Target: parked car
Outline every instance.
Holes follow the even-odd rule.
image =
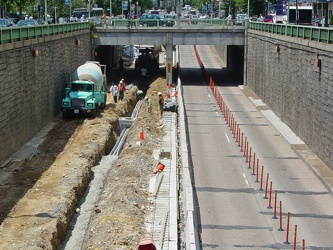
[[[173,27],[175,22],[174,19],[168,18],[164,18],[160,16],[157,14],[145,14],[141,16],[139,20],[139,24],[145,27],[160,26],[167,27]]]
[[[18,21],[17,26],[21,27],[24,26],[36,26],[40,24],[35,20],[33,19],[29,19],[27,20],[22,20]]]
[[[17,26],[11,19],[4,18],[0,18],[0,28],[14,27]]]
[[[273,24],[274,20],[274,16],[272,15],[266,15],[264,18],[263,22],[272,22]]]

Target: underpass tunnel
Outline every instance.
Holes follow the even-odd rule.
[[[111,75],[112,73],[112,69],[116,67],[117,67],[117,56],[118,58],[117,50],[117,46],[111,45],[101,45],[96,47],[95,47],[93,51],[93,60],[96,61],[101,62],[99,63],[104,64],[107,66],[106,75],[108,80],[109,80],[113,77]]]
[[[243,82],[244,68],[244,46],[240,46],[231,45],[227,46],[227,67],[230,71],[233,77],[238,78],[234,80],[236,80],[242,82]]]

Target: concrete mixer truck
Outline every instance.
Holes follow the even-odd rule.
[[[92,117],[96,117],[98,112],[99,107],[103,109],[106,105],[106,65],[102,65],[98,62],[94,61],[87,61],[86,63],[78,67],[76,71],[72,75],[71,81],[65,89],[65,96],[62,102],[61,108],[63,117],[65,119],[72,117],[72,116],[81,114],[88,115]]]

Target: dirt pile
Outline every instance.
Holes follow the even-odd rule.
[[[135,87],[125,93],[125,99],[117,104],[109,103],[96,119],[78,118],[70,121],[58,120],[37,153],[30,161],[25,161],[19,168],[11,169],[12,175],[0,188],[0,213],[3,219],[0,229],[0,249],[57,249],[64,238],[68,224],[77,207],[77,202],[84,191],[91,175],[91,168],[100,160],[101,156],[109,152],[119,133],[117,120],[119,116],[129,116],[137,100]],[[147,199],[148,195],[147,188],[149,178],[156,162],[152,155],[154,150],[160,147],[162,135],[159,110],[157,102],[157,92],[164,92],[166,86],[165,79],[159,78],[152,84],[147,94],[152,99],[153,107],[151,114],[147,113],[144,102],[137,117],[130,129],[126,142],[117,162],[112,169],[106,182],[100,202],[96,206],[95,213],[85,242],[84,249],[92,248],[99,249],[135,249],[138,242],[145,232],[144,225],[145,218],[152,208]],[[138,143],[140,129],[144,129],[145,140]],[[108,95],[108,101],[112,102],[112,96]]]

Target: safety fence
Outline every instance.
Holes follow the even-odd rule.
[[[58,24],[48,25],[26,26],[20,27],[6,28],[0,29],[0,44],[3,44],[15,42],[32,39],[49,36],[67,33],[81,30],[85,30],[90,28],[90,22],[75,22],[73,23]]]
[[[326,27],[308,26],[297,25],[279,24],[272,23],[256,22],[249,22],[249,29],[256,30],[275,34],[282,35],[299,38],[331,44],[333,43],[333,28]]]
[[[281,199],[277,205],[278,197],[278,191],[273,189],[273,183],[270,179],[269,172],[265,173],[265,167],[262,165],[260,168],[259,158],[256,154],[254,149],[250,145],[248,138],[241,130],[241,126],[237,122],[234,115],[229,108],[215,84],[213,79],[210,75],[209,80],[209,86],[229,127],[238,146],[243,154],[246,163],[251,174],[255,176],[255,182],[259,184],[259,190],[263,192],[263,198],[268,200],[268,209],[273,209],[273,219],[279,219],[279,226],[278,231],[285,231],[286,233],[284,244],[293,244],[293,249],[296,249],[297,245],[297,225],[294,225],[294,233],[292,241],[289,240],[289,234],[292,230],[290,227],[291,212],[287,212],[286,225],[283,229],[283,218],[282,203]],[[302,249],[305,249],[305,239],[302,239],[301,244]]]
[[[227,26],[227,20],[214,18],[215,19],[136,19],[132,20],[122,19],[108,19],[104,22],[99,23],[96,27],[128,27],[147,28],[152,27],[150,28],[163,27],[172,28],[189,27],[187,26],[196,27],[201,27],[199,26],[218,28],[216,27]]]

